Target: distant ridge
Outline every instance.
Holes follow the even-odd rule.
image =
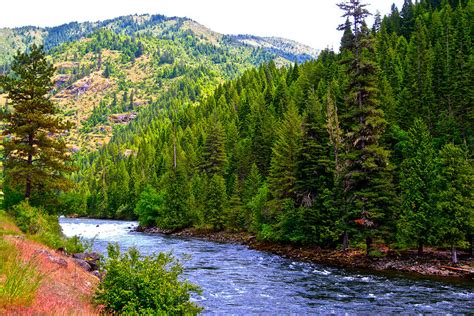
[[[243,35],[232,35],[231,37],[240,42],[254,47],[258,47],[281,56],[287,59],[295,61],[301,63],[313,59],[318,58],[319,50],[313,48],[308,46],[292,40],[279,37],[261,37],[247,34]]]
[[[104,28],[113,30],[117,33],[122,33],[130,35],[136,32],[146,30],[167,21],[192,24],[201,31],[228,39],[237,43],[259,48],[293,62],[296,61],[300,63],[317,57],[318,50],[292,40],[276,37],[260,37],[252,35],[226,35],[220,34],[209,29],[195,21],[184,17],[167,17],[163,15],[158,15],[143,14],[141,15],[128,15],[102,21],[90,22],[72,22],[52,27],[47,27],[25,26],[14,28],[0,28],[0,66],[9,63],[14,55],[18,50],[22,51],[32,44],[43,44],[47,51],[62,44],[79,40],[89,36],[99,29]]]

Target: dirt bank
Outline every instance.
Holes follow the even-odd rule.
[[[5,309],[0,309],[0,314],[5,315],[98,315],[99,311],[91,303],[93,294],[98,283],[99,279],[81,268],[72,258],[60,252],[57,252],[33,241],[27,239],[21,235],[8,235],[4,236],[0,236],[17,248],[20,255],[20,259],[26,262],[32,260],[40,273],[44,276],[31,305],[27,307],[23,306],[10,306]]]

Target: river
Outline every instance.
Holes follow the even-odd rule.
[[[399,276],[371,275],[322,265],[299,262],[263,252],[252,250],[243,245],[224,244],[193,239],[133,232],[130,228],[136,226],[137,222],[84,219],[73,219],[61,218],[60,223],[66,236],[78,235],[86,239],[94,239],[93,249],[105,254],[108,242],[117,242],[123,250],[134,245],[144,254],[150,254],[158,252],[171,252],[179,258],[184,259],[185,277],[203,289],[202,295],[193,296],[194,301],[205,308],[204,314],[292,314],[334,314],[353,313],[362,314],[413,313],[458,314],[463,313],[470,314],[474,312],[474,288],[472,284],[410,278]]]

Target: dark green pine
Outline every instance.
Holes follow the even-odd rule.
[[[6,186],[9,193],[5,197],[5,203],[15,203],[17,199],[25,198],[30,199],[33,204],[47,201],[53,205],[57,191],[65,191],[71,188],[71,182],[63,175],[74,169],[68,164],[70,156],[61,135],[71,128],[71,124],[65,123],[57,117],[58,111],[50,97],[50,93],[54,86],[52,79],[54,72],[54,67],[48,62],[41,46],[32,45],[30,52],[20,53],[14,58],[11,68],[13,75],[0,77],[0,85],[7,94],[10,104],[14,110],[10,113],[4,113],[1,118],[6,122],[3,133],[11,136],[4,142],[5,158]]]

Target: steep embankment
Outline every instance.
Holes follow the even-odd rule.
[[[4,216],[0,216],[0,283],[4,289],[0,290],[0,314],[5,315],[94,315],[98,314],[98,309],[91,304],[92,296],[99,281],[96,277],[82,269],[72,258],[26,238],[15,225]],[[26,298],[31,293],[31,299]],[[14,264],[9,266],[9,262]]]

